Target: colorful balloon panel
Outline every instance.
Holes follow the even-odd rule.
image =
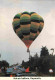
[[[18,37],[24,42],[27,47],[28,48],[29,48],[31,44],[38,36],[42,30],[44,25],[44,21],[42,17],[36,13],[34,12],[29,12],[31,13],[27,12],[22,12],[24,13],[20,13],[14,16],[16,17],[13,18],[13,22],[12,25],[13,23],[13,28]]]

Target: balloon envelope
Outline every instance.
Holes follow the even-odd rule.
[[[38,36],[42,30],[44,25],[44,21],[42,17],[36,13],[34,12],[29,12],[31,13],[27,12],[22,12],[24,13],[19,13],[16,15],[15,16],[13,19],[13,23],[11,24],[13,24],[13,28],[18,37],[24,42],[27,47],[28,48],[29,48],[31,44]]]

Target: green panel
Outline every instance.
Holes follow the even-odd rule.
[[[30,36],[29,40],[33,40],[33,42],[35,38],[31,36]]]
[[[24,40],[29,40],[29,38],[24,38]]]
[[[36,29],[37,30],[39,26],[37,25],[31,24],[30,30],[31,29],[33,28],[35,30]]]
[[[38,30],[38,26],[37,26],[33,24],[31,24],[30,30],[37,31]]]
[[[20,22],[25,22],[30,21],[30,18],[26,16],[24,16],[20,18]]]
[[[23,34],[22,34],[21,30],[17,32],[18,37],[21,38],[22,38]]]
[[[20,25],[20,21],[14,21],[13,24],[14,27]]]
[[[35,39],[39,36],[38,35],[37,33],[34,39]]]
[[[16,33],[19,35],[21,35],[22,34],[21,30]]]
[[[40,20],[39,16],[37,15],[33,15],[32,17],[31,15],[31,20]]]
[[[29,39],[32,40],[36,39],[34,38],[36,37],[32,35],[34,34],[31,34]]]
[[[31,34],[29,39],[34,41],[38,36],[37,32],[35,36],[32,35],[34,34]]]
[[[24,31],[25,33],[30,32],[30,27],[25,27],[23,28],[21,27],[22,34]]]
[[[16,18],[20,18],[21,14],[16,14],[14,18],[15,19]]]
[[[43,21],[44,22],[43,18],[40,16],[39,17],[40,21]]]

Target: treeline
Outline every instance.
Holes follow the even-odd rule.
[[[9,63],[7,61],[4,60],[0,61],[0,73],[2,73],[5,73],[1,75],[1,74],[0,75],[1,76],[6,74],[7,67],[9,67]]]
[[[9,63],[7,61],[3,60],[1,61],[0,62],[0,68],[5,67],[9,67]]]
[[[49,54],[48,49],[45,47],[47,46],[43,47],[42,46],[40,53],[40,58],[36,53],[33,58],[32,56],[31,56],[29,61],[25,62],[26,61],[22,61],[22,67],[23,65],[26,69],[29,65],[30,68],[30,71],[36,71],[38,73],[42,73],[47,75],[51,74],[49,73],[49,69],[52,69],[53,71],[52,75],[55,75],[55,55]]]

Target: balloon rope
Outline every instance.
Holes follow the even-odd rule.
[[[27,50],[28,54],[29,52],[29,61],[30,59],[30,51],[28,47]]]

